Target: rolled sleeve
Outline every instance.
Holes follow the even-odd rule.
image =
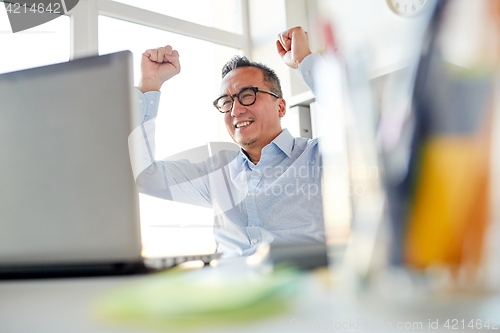
[[[158,113],[159,102],[161,93],[158,91],[152,91],[143,93],[138,89],[136,89],[136,100],[138,105],[139,117],[135,118],[140,122],[138,124],[134,124],[134,129],[129,137],[129,147],[132,166],[135,179],[144,170],[150,166],[154,162],[155,140],[154,142],[155,123],[155,119]]]
[[[318,53],[312,53],[306,57],[302,60],[301,65],[299,68],[295,70],[296,75],[300,77],[312,92],[315,93],[314,79],[313,74],[314,66],[323,60],[322,56]]]
[[[139,119],[141,124],[155,118],[158,113],[158,109],[161,92],[157,91],[151,91],[143,93],[138,89],[136,89],[136,99],[139,106]]]

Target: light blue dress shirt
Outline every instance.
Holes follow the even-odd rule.
[[[166,199],[214,208],[214,237],[217,245],[216,251],[226,256],[251,255],[262,243],[291,244],[325,241],[325,233],[321,189],[321,160],[317,139],[294,138],[286,128],[269,144],[263,148],[260,160],[257,164],[253,164],[242,149],[227,149],[231,144],[222,145],[215,143],[186,152],[187,158],[175,161],[155,160],[154,151],[154,121],[157,115],[160,92],[148,92],[144,94],[137,92],[140,105],[140,125],[134,130],[129,138],[132,164],[137,185],[143,193]],[[305,58],[298,74],[311,88],[312,84],[311,66],[316,55]]]

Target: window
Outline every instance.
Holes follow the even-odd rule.
[[[231,140],[223,128],[222,115],[213,108],[212,102],[218,95],[217,87],[220,80],[220,71],[223,63],[234,55],[240,53],[238,49],[225,46],[105,16],[99,16],[99,53],[103,54],[128,49],[134,54],[134,79],[136,86],[140,79],[141,54],[147,49],[169,44],[180,53],[181,73],[163,85],[159,112],[156,123],[156,158],[161,159],[182,151],[206,144],[207,141]],[[140,195],[142,228],[145,255],[167,255],[214,252],[214,245],[212,233],[213,215],[212,210]],[[194,100],[192,94],[195,90],[197,95]]]
[[[185,0],[181,1],[175,0],[113,0],[115,1],[144,9],[202,25],[236,33],[242,33],[239,6],[239,0]]]
[[[136,86],[140,79],[140,72],[141,54],[147,49],[171,44],[180,54],[181,68],[181,73],[177,76],[166,82],[162,88],[162,95],[156,133],[158,158],[166,157],[178,152],[203,145],[208,141],[230,140],[230,138],[217,130],[224,124],[221,115],[212,107],[212,102],[218,95],[218,85],[220,81],[220,71],[226,60],[239,53],[238,49],[224,46],[209,42],[103,16],[99,16],[99,53],[103,54],[127,49],[133,52],[134,60],[134,79]],[[176,140],[175,147],[167,142]],[[196,90],[196,99],[192,97],[192,92]]]
[[[171,44],[180,53],[181,73],[163,85],[159,112],[156,122],[156,158],[161,159],[182,151],[206,144],[207,141],[226,141],[231,140],[225,129],[222,117],[212,106],[212,102],[218,94],[218,86],[220,82],[220,71],[224,63],[235,54],[241,54],[246,42],[244,35],[240,34],[239,0],[224,0],[220,1],[192,0],[180,2],[148,0],[141,1],[127,0],[113,1],[99,0],[97,4],[97,41],[95,48],[102,54],[128,49],[134,54],[134,79],[136,86],[140,79],[140,70],[141,54],[147,49]],[[143,235],[144,254],[149,256],[212,252],[215,246],[213,239],[213,211],[209,209],[159,199],[140,194],[142,231]],[[197,98],[193,100],[192,93],[197,90]],[[202,94],[201,87],[208,87]],[[193,11],[192,7],[200,10]]]
[[[5,8],[3,2],[0,5],[0,30],[2,51],[0,57],[0,73],[4,73],[34,67],[68,61],[70,58],[70,16],[63,16],[31,29],[14,34],[10,33],[11,29]]]
[[[185,0],[181,1],[167,0],[86,0],[81,2],[67,15],[26,31],[13,34],[1,32],[11,31],[6,12],[0,7],[0,31],[3,52],[0,56],[0,73],[66,61],[74,58],[96,54],[103,54],[127,49],[132,51],[134,58],[135,85],[139,82],[141,54],[144,50],[170,44],[180,52],[182,68],[181,74],[164,84],[157,123],[157,148],[156,157],[160,159],[184,150],[203,145],[208,141],[230,141],[225,129],[221,114],[213,108],[212,101],[217,97],[221,69],[224,63],[235,54],[241,54],[249,45],[242,18],[246,15],[241,4],[245,0]],[[213,222],[212,210],[140,195],[144,251],[145,255],[171,255],[213,251],[214,247],[212,226]],[[191,94],[197,88],[199,98],[193,99]],[[200,87],[207,87],[204,93],[200,93]]]

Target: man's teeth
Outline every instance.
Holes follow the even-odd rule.
[[[246,126],[250,124],[252,122],[248,121],[247,122],[243,122],[236,125],[236,128],[238,128]]]

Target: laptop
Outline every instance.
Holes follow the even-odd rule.
[[[132,130],[136,115],[133,86],[132,54],[128,51],[85,58],[63,63],[9,73],[0,76],[0,277],[30,277],[91,275],[141,273],[169,267],[187,260],[198,259],[208,262],[218,255],[185,256],[144,260],[142,256],[138,195],[131,169],[127,139]]]

